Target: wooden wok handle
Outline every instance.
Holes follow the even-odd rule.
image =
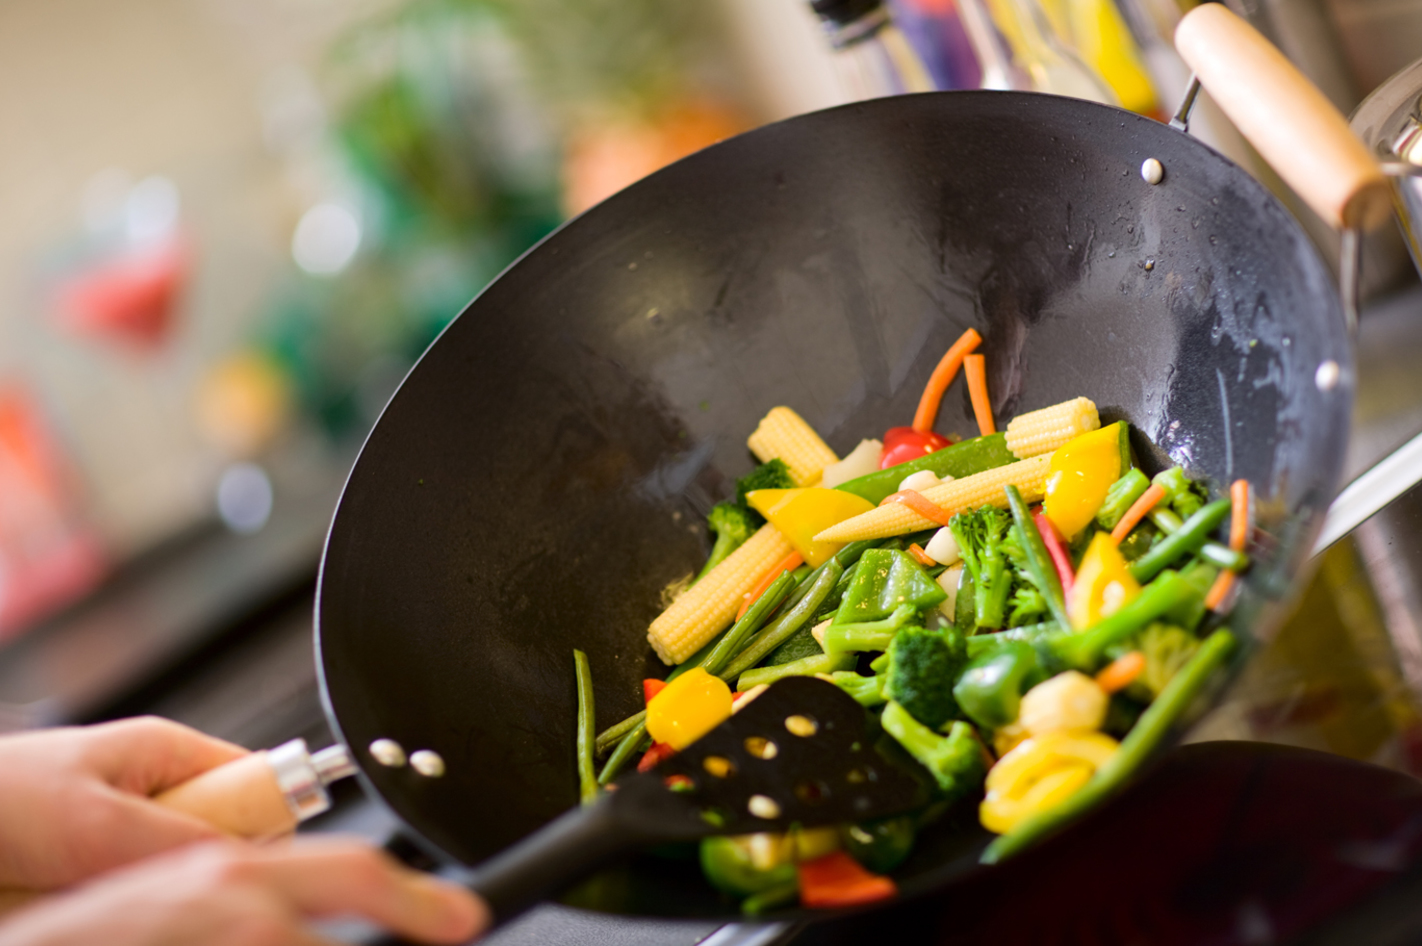
[[[290,833],[298,823],[297,813],[288,802],[266,751],[259,751],[220,766],[160,794],[154,799],[158,804],[195,817],[232,836],[250,839],[268,838]]]
[[[1382,223],[1390,214],[1390,188],[1377,160],[1357,137],[1329,100],[1254,28],[1220,3],[1206,2],[1187,13],[1178,24],[1175,35],[1175,47],[1213,99],[1275,171],[1332,227],[1369,229]]]

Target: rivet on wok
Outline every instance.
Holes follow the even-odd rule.
[[[381,738],[371,742],[368,748],[371,756],[381,765],[388,767],[396,768],[404,766],[407,760],[405,751],[399,743],[391,739]]]
[[[1141,167],[1141,176],[1148,184],[1153,185],[1158,184],[1163,180],[1164,172],[1163,166],[1160,161],[1154,158],[1148,158],[1143,163]]]
[[[444,760],[438,753],[430,750],[419,750],[411,754],[410,759],[411,766],[422,775],[433,778],[441,777],[446,771]]]
[[[1320,363],[1316,371],[1315,378],[1316,387],[1321,391],[1325,392],[1330,391],[1337,386],[1341,376],[1341,368],[1336,361],[1329,359]]]

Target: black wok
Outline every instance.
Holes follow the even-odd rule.
[[[983,92],[902,96],[799,117],[728,140],[649,177],[553,233],[476,298],[424,356],[387,407],[352,471],[325,547],[318,601],[318,660],[330,720],[361,766],[361,781],[435,854],[473,865],[575,805],[573,647],[590,653],[601,727],[640,708],[640,679],[665,673],[643,638],[663,586],[698,567],[709,547],[702,516],[752,464],[744,439],[768,407],[791,404],[840,452],[911,418],[920,390],[941,353],[969,325],[983,333],[995,415],[1002,418],[1085,393],[1111,418],[1131,421],[1146,463],[1179,462],[1217,487],[1244,476],[1257,487],[1260,550],[1230,624],[1246,643],[1268,636],[1338,481],[1351,407],[1351,358],[1337,289],[1311,243],[1278,201],[1244,172],[1183,132],[1114,108],[1036,94]],[[579,891],[601,909],[680,916],[735,911],[701,881],[695,862],[648,854]],[[971,811],[928,834],[898,876],[906,894],[941,886],[973,870],[985,837]],[[378,737],[439,752],[448,768],[440,779],[375,764],[365,748]],[[939,431],[976,432],[966,397],[955,387],[943,404]],[[1340,365],[1339,384],[1321,391],[1314,375],[1328,359]],[[1161,161],[1165,180],[1152,187],[1138,170],[1147,157]]]

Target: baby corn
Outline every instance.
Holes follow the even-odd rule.
[[[792,552],[792,546],[774,526],[766,524],[676,600],[650,624],[647,638],[663,662],[671,666],[683,662],[729,625],[735,617],[744,597],[772,567]]]
[[[1098,429],[1100,422],[1096,405],[1089,398],[1079,398],[1020,415],[1010,422],[1005,433],[1007,448],[1020,460],[1051,453],[1079,435]]]
[[[920,495],[953,514],[990,504],[1003,509],[1008,505],[1004,490],[1005,485],[1016,485],[1026,503],[1038,502],[1043,498],[1050,460],[1050,453],[992,469],[923,490]],[[936,524],[902,503],[891,502],[832,526],[814,537],[816,541],[842,542],[896,536],[929,528]]]
[[[809,425],[792,408],[780,406],[772,409],[761,421],[747,441],[748,447],[762,463],[778,458],[785,463],[796,486],[811,486],[819,481],[825,467],[838,461],[838,457]]]

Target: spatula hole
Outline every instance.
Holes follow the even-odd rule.
[[[706,772],[717,778],[727,778],[735,773],[736,767],[732,761],[724,757],[714,755],[706,757],[703,761],[703,767]]]
[[[819,727],[817,721],[811,717],[804,715],[793,715],[785,718],[785,728],[793,735],[800,737],[810,737],[816,734]]]
[[[766,738],[758,736],[746,737],[744,744],[745,749],[751,756],[763,760],[769,760],[775,758],[778,754],[778,746],[772,741]]]
[[[775,800],[766,795],[756,794],[749,798],[747,805],[749,812],[756,817],[767,820],[777,819],[781,813],[781,807]]]
[[[827,797],[829,793],[828,788],[824,783],[816,780],[804,780],[797,783],[794,788],[795,795],[801,802],[811,805],[819,803]]]

